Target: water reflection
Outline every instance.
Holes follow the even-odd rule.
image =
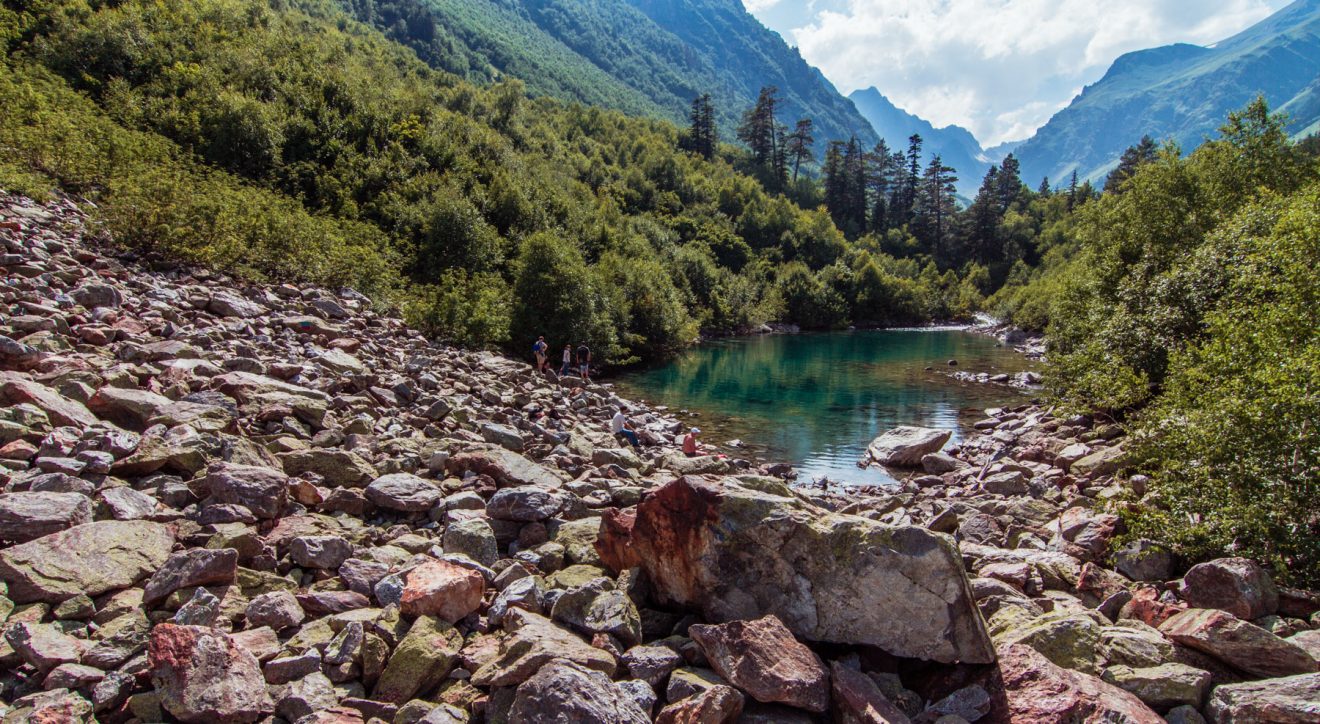
[[[960,331],[887,330],[775,336],[716,341],[703,345],[665,367],[630,375],[618,381],[625,395],[678,409],[698,410],[707,439],[718,442],[737,437],[775,458],[794,462],[805,477],[827,476],[834,480],[870,483],[891,481],[880,469],[858,470],[856,462],[873,436],[894,425],[911,424],[954,430],[960,436],[960,422],[969,423],[967,412],[1023,400],[1022,394],[1000,386],[959,382],[946,376],[948,359],[958,359],[960,368],[971,372],[1014,373],[1028,368],[1028,362],[1010,350],[998,347],[993,339]]]

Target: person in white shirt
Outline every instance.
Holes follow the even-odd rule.
[[[634,448],[640,448],[639,439],[637,434],[623,413],[622,407],[616,407],[614,416],[611,421],[611,431],[617,437],[622,437],[628,441]]]

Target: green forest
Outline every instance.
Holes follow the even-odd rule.
[[[1075,180],[1023,180],[1012,156],[986,174],[976,198],[962,204],[951,191],[957,170],[922,158],[919,137],[902,148],[827,137],[786,107],[769,86],[749,108],[719,108],[697,87],[689,126],[530,93],[522,80],[501,74],[475,84],[469,45],[439,34],[405,48],[380,30],[412,22],[369,3],[322,0],[202,0],[187,3],[81,0],[24,0],[0,8],[0,188],[40,197],[59,189],[95,203],[95,221],[118,242],[149,257],[203,264],[256,281],[286,280],[356,288],[444,341],[523,353],[540,333],[554,345],[587,340],[606,365],[620,367],[669,359],[706,334],[734,333],[778,321],[815,329],[969,319],[980,311],[1049,335],[1051,393],[1064,408],[1122,422],[1135,440],[1133,469],[1153,476],[1152,495],[1128,511],[1131,534],[1171,541],[1193,559],[1232,550],[1268,561],[1285,580],[1320,584],[1320,282],[1312,261],[1320,255],[1320,172],[1314,140],[1294,144],[1262,101],[1231,115],[1218,136],[1191,152],[1138,139],[1102,191]],[[739,120],[732,135],[717,120],[731,113]]]
[[[398,305],[428,331],[456,343],[521,350],[539,332],[561,340],[588,339],[611,366],[663,360],[696,340],[700,331],[726,334],[776,320],[816,328],[969,318],[995,282],[979,265],[959,264],[952,254],[933,256],[900,227],[882,239],[845,235],[820,203],[819,183],[804,178],[787,194],[754,155],[727,141],[709,158],[685,150],[683,128],[547,98],[529,99],[516,78],[480,88],[433,67],[327,2],[269,3],[215,0],[183,4],[74,2],[31,2],[4,12],[5,72],[1,85],[4,186],[32,193],[55,184],[97,202],[102,222],[121,243],[251,276],[356,286],[384,304]]]

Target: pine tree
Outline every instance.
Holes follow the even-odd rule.
[[[918,191],[921,180],[921,153],[923,140],[919,134],[913,134],[909,139],[909,146],[905,160],[907,168],[900,205],[897,211],[899,215],[899,223],[907,223],[913,219],[918,198]]]
[[[867,219],[867,187],[865,154],[855,135],[848,143],[844,154],[843,165],[845,177],[844,205],[842,230],[847,234],[855,237],[865,232]]]
[[[772,170],[776,162],[779,129],[775,114],[779,100],[777,86],[766,86],[761,89],[755,105],[744,113],[742,122],[738,129],[738,137],[751,149],[756,164]]]
[[[1138,167],[1155,160],[1158,150],[1156,143],[1149,135],[1144,135],[1137,145],[1130,147],[1124,151],[1117,166],[1107,177],[1104,187],[1105,192],[1116,193],[1121,192],[1123,183],[1134,175]]]
[[[799,119],[793,132],[787,137],[787,155],[792,159],[793,169],[792,182],[796,184],[802,163],[810,163],[814,161],[814,153],[812,149],[815,141],[813,133],[813,121],[809,119]]]
[[[840,226],[844,217],[846,193],[846,178],[843,159],[843,141],[831,141],[827,149],[822,170],[824,181],[824,190],[825,204],[836,224]]]
[[[1068,188],[1068,202],[1067,206],[1070,211],[1074,208],[1078,200],[1078,193],[1079,189],[1078,182],[1078,175],[1076,170],[1074,170]]]
[[[997,260],[999,243],[999,228],[1003,217],[999,210],[998,194],[1000,169],[992,165],[987,171],[982,183],[974,200],[968,210],[967,249],[973,259],[982,264],[987,264]]]
[[[1020,175],[1020,164],[1011,152],[1001,163],[996,178],[994,191],[999,211],[1001,217],[1022,196],[1023,186]]]
[[[700,155],[707,160],[713,159],[718,145],[718,135],[712,101],[710,94],[703,94],[693,100],[689,117],[691,123],[686,143],[685,148]]]
[[[1051,190],[1049,176],[1043,177],[1040,185],[1037,190],[1037,194],[1043,197],[1047,197],[1051,195]]]
[[[936,260],[945,260],[948,249],[948,242],[957,213],[955,201],[957,176],[954,169],[943,164],[941,156],[935,155],[921,177],[918,202],[916,206],[916,225],[919,232],[918,237]]]
[[[867,191],[870,201],[870,216],[868,228],[872,231],[883,232],[888,228],[889,202],[893,187],[893,157],[886,143],[882,138],[864,160],[867,164],[866,177]]]

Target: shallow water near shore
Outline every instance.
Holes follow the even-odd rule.
[[[796,465],[801,483],[824,476],[837,483],[888,484],[895,480],[881,468],[858,469],[857,463],[870,441],[882,431],[902,424],[953,430],[955,442],[968,432],[987,407],[1020,404],[1030,399],[1032,392],[1001,385],[960,381],[949,376],[952,370],[1011,374],[1033,368],[1031,362],[987,336],[952,329],[912,329],[774,335],[709,341],[663,367],[629,374],[614,381],[625,397],[696,414],[678,416],[702,428],[704,441],[720,445],[736,437],[748,445],[747,453]],[[947,365],[950,358],[958,361],[957,368]]]

